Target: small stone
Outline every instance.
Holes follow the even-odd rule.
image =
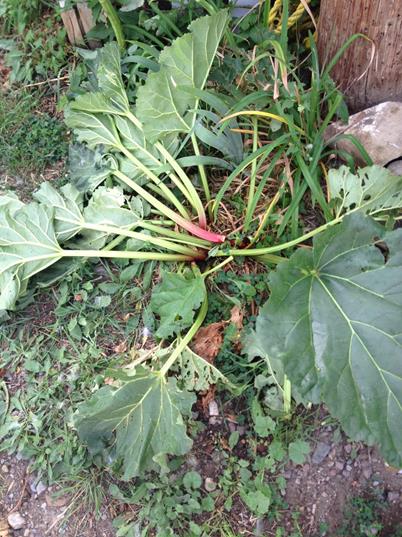
[[[398,493],[396,492],[388,492],[387,497],[387,501],[391,503],[393,503],[399,501],[399,497],[400,497]]]
[[[47,490],[47,486],[41,481],[40,480],[36,486],[36,494],[39,496]]]
[[[8,519],[8,523],[12,529],[17,530],[22,529],[25,525],[25,520],[21,515],[19,512],[14,512],[9,514]]]
[[[369,480],[372,474],[372,470],[369,468],[364,468],[362,472],[363,475],[366,480]]]
[[[342,473],[342,474],[345,478],[349,478],[350,476],[349,477],[349,472],[346,470],[345,469]]]
[[[310,469],[310,465],[308,464],[304,464],[302,468],[302,472],[305,474],[307,474],[308,473]]]
[[[2,474],[7,474],[9,471],[8,466],[4,464],[4,465],[1,466],[1,470]]]
[[[209,423],[212,425],[218,425],[222,423],[222,418],[218,416],[211,416],[209,419]]]
[[[26,529],[24,532],[24,537],[29,537],[30,532],[29,529]]]
[[[349,464],[346,465],[346,470],[349,472],[353,471],[352,470],[352,466]]]
[[[373,527],[371,528],[370,529],[370,534],[373,535],[377,535],[379,530],[378,529],[378,528]]]
[[[284,472],[282,473],[284,474],[282,474],[285,479],[290,479],[292,476],[292,472],[288,470]]]
[[[373,483],[372,483],[374,487],[376,487],[380,484],[379,481],[373,481]]]
[[[344,467],[344,463],[339,461],[337,462],[336,462],[335,466],[338,471],[343,471]]]
[[[235,432],[237,428],[236,429],[236,424],[230,421],[229,422],[228,424],[229,430],[231,433]]]
[[[187,456],[186,461],[187,459],[187,464],[192,467],[197,467],[199,463],[198,459],[197,458],[194,454],[191,453]]]
[[[337,474],[338,473],[336,469],[331,469],[333,470],[330,470],[329,474],[331,477],[335,477]]]
[[[318,443],[313,454],[311,459],[313,464],[319,464],[325,459],[329,452],[331,448],[329,444],[322,442],[318,442]]]
[[[208,492],[213,492],[216,488],[217,485],[216,484],[213,480],[212,478],[207,477],[204,482],[205,490]]]
[[[215,400],[211,400],[209,404],[209,415],[212,416],[219,416],[219,411],[217,402]]]
[[[352,450],[352,445],[350,444],[346,444],[344,447],[344,451],[348,454],[350,454]]]

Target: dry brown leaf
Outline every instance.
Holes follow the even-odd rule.
[[[243,321],[244,315],[240,308],[238,306],[234,306],[231,310],[231,315],[230,322],[234,324],[238,330],[242,330],[243,328]]]
[[[224,320],[219,322],[216,322],[201,328],[198,331],[195,335],[192,342],[192,350],[200,356],[210,363],[213,363],[221,348],[223,341],[223,329],[225,325]]]
[[[199,398],[197,402],[197,405],[204,416],[208,416],[209,414],[209,404],[213,399],[214,401],[216,390],[216,385],[211,385],[207,391],[200,394]]]
[[[227,438],[221,437],[220,439],[220,443],[223,449],[227,451],[232,451],[232,450],[229,445],[226,439]]]
[[[126,341],[122,341],[122,342],[113,347],[113,351],[116,353],[123,353],[127,351],[127,343]]]

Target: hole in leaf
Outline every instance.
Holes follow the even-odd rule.
[[[387,245],[384,241],[380,240],[380,238],[376,237],[374,239],[375,241],[374,246],[380,251],[384,258],[385,264],[388,260],[389,256],[389,249]]]

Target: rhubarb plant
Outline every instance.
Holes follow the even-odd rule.
[[[364,168],[355,175],[346,167],[328,173],[329,205],[325,201],[327,222],[302,236],[263,247],[269,218],[279,198],[279,193],[268,203],[254,232],[251,223],[270,176],[292,138],[287,132],[259,147],[255,128],[253,132],[252,152],[234,166],[216,193],[208,176],[206,163],[222,161],[202,157],[197,141],[210,139],[215,148],[224,147],[233,135],[228,124],[219,126],[226,141],[218,144],[198,123],[205,85],[228,19],[225,11],[193,21],[189,32],[161,52],[159,71],[150,73],[138,91],[135,104],[129,102],[121,72],[118,45],[109,43],[99,53],[96,75],[98,90],[77,96],[66,111],[66,122],[83,146],[77,154],[78,179],[57,190],[47,182],[34,194],[35,201],[25,205],[12,195],[0,196],[0,310],[12,310],[27,288],[30,278],[63,260],[95,258],[149,260],[174,263],[173,268],[162,267],[162,281],[153,290],[150,308],[160,323],[154,335],[160,342],[156,352],[111,375],[111,384],[98,390],[90,400],[79,407],[73,422],[91,451],[117,466],[125,480],[164,463],[168,454],[182,454],[191,447],[183,416],[190,416],[195,391],[207,389],[211,383],[228,383],[216,368],[191,351],[189,344],[206,317],[208,305],[208,277],[234,259],[246,258],[279,267],[270,274],[271,297],[258,316],[255,333],[243,340],[251,359],[264,358],[269,373],[283,393],[284,405],[289,412],[290,386],[296,400],[306,403],[324,401],[351,437],[379,444],[390,463],[402,464],[400,427],[402,402],[402,325],[401,230],[388,231],[379,223],[385,219],[389,228],[402,204],[402,180],[379,167]],[[245,223],[248,234],[246,246],[233,233],[228,241],[223,233],[207,228],[216,225],[219,210],[233,182],[249,169]],[[193,169],[198,171],[201,188],[194,182]],[[289,259],[275,254],[296,250]],[[313,238],[312,248],[296,248]]]

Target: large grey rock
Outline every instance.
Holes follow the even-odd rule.
[[[349,121],[347,125],[340,122],[333,123],[327,129],[324,136],[326,140],[330,142],[333,147],[346,151],[354,156],[355,160],[358,164],[364,164],[361,154],[351,142],[345,138],[337,139],[336,137],[341,134],[346,134],[355,136],[363,146],[375,164],[383,166],[394,160],[402,157],[402,102],[385,102],[362,111],[350,116]]]

